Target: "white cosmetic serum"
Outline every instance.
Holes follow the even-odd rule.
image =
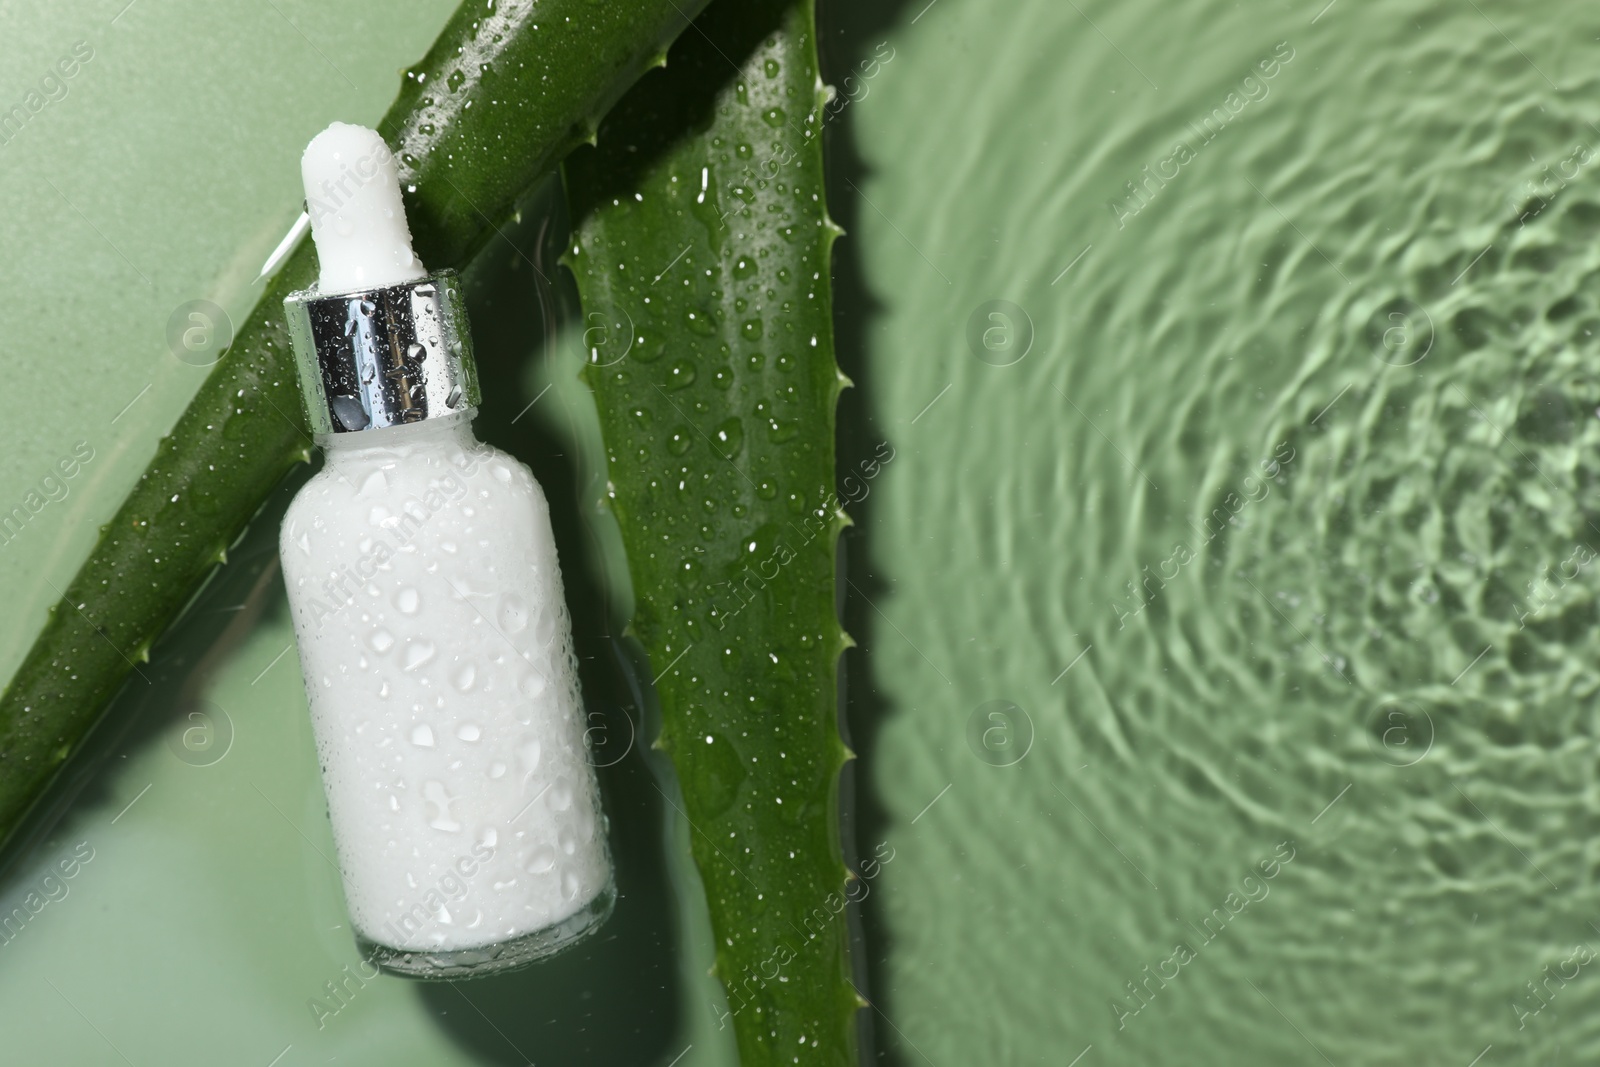
[[[309,143],[301,168],[320,267],[319,285],[286,300],[305,404],[326,464],[295,497],[282,524],[280,551],[349,913],[358,943],[374,966],[416,977],[458,978],[499,972],[559,951],[604,923],[616,899],[604,817],[585,734],[575,658],[546,498],[525,464],[476,440],[471,429],[479,393],[457,278],[450,272],[427,273],[411,249],[394,158],[376,131],[337,122]]]

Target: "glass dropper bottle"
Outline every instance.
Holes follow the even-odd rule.
[[[279,544],[347,904],[358,943],[372,964],[393,973],[451,979],[497,972],[551,954],[600,926],[614,905],[615,888],[595,774],[586,743],[576,663],[546,498],[526,465],[475,439],[470,425],[480,398],[459,283],[451,271],[426,272],[412,250],[394,157],[376,131],[336,122],[311,141],[301,163],[320,272],[318,286],[285,300],[306,409],[326,463],[291,502]]]

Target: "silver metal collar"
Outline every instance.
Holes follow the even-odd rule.
[[[457,413],[478,405],[481,399],[459,280],[454,272],[443,269],[415,282],[326,296],[313,289],[293,293],[284,301],[305,405],[314,434],[346,433],[409,424]]]

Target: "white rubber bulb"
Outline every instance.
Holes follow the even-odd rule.
[[[311,141],[303,154],[301,166],[307,209],[320,264],[319,291],[326,295],[398,284],[425,277],[425,269],[411,247],[411,238],[400,191],[397,164],[391,151],[376,130],[336,121]]]

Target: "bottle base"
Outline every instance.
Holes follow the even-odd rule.
[[[578,911],[558,923],[513,939],[482,946],[446,950],[402,949],[381,944],[356,933],[356,940],[363,957],[385,973],[422,980],[459,980],[502,974],[554,956],[575,945],[600,928],[613,911],[617,895],[614,881],[609,883]]]

